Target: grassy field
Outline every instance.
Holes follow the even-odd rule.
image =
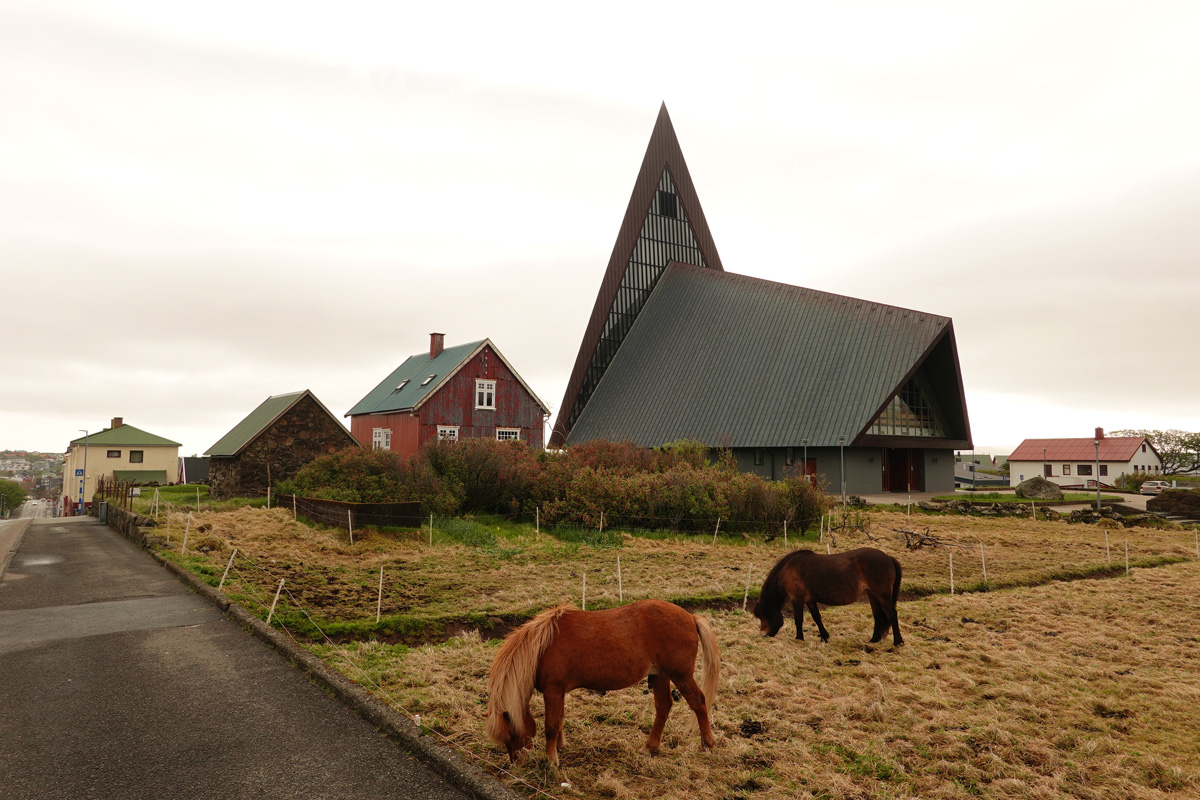
[[[868,512],[866,530],[835,531],[836,543],[802,542],[817,550],[874,545],[899,557],[904,569],[900,618],[906,646],[867,645],[872,619],[865,603],[822,611],[831,641],[796,641],[790,620],[776,640],[759,637],[755,619],[740,609],[748,591],[750,604],[771,563],[801,542],[737,537],[640,537],[579,531],[536,535],[529,526],[463,521],[412,534],[358,532],[352,546],[345,531],[310,529],[279,508],[172,514],[169,553],[216,585],[237,548],[223,591],[265,617],[280,578],[286,583],[275,617],[326,659],[529,797],[795,798],[1184,797],[1200,793],[1200,682],[1194,666],[1200,653],[1200,568],[1193,531],[1122,529],[1021,520]],[[585,577],[588,608],[648,597],[676,600],[709,619],[719,636],[724,666],[714,719],[718,748],[701,754],[681,704],[670,717],[663,752],[652,759],[639,752],[654,714],[644,685],[600,697],[583,691],[570,694],[561,773],[552,774],[539,750],[514,770],[483,732],[487,674],[497,643],[475,629],[502,631],[550,605],[582,601]],[[930,536],[944,546],[905,549],[904,531]]]

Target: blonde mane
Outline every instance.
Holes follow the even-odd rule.
[[[508,734],[504,721],[507,712],[507,725],[515,736],[520,737],[524,732],[525,712],[533,692],[537,668],[542,655],[555,637],[560,619],[567,614],[579,610],[571,604],[565,604],[544,611],[512,632],[504,641],[494,660],[489,674],[488,689],[487,732],[492,741],[503,744]]]

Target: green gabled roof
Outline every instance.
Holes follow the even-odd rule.
[[[654,446],[686,437],[714,447],[760,447],[837,445],[840,434],[850,443],[865,431],[882,409],[931,354],[953,349],[951,320],[946,317],[675,262],[661,278],[566,439],[568,444],[600,438]],[[947,387],[943,405],[965,407],[953,387],[961,385],[956,374],[937,382]],[[964,415],[950,438],[967,438]],[[949,359],[937,357],[938,371]],[[949,369],[957,374],[957,355]]]
[[[307,390],[269,397],[206,452],[205,456],[230,457],[235,456],[259,434],[306,395],[311,393]]]
[[[79,445],[96,446],[155,446],[180,447],[180,443],[169,440],[126,424],[116,428],[107,428],[95,433],[75,439],[70,442],[71,446]]]
[[[119,482],[124,483],[143,484],[156,483],[166,484],[168,482],[166,470],[114,470],[113,474],[115,479]]]
[[[435,358],[430,359],[428,351],[408,357],[403,363],[344,415],[385,413],[416,408],[449,378],[455,374],[481,347],[491,343],[487,339],[446,348]],[[431,375],[436,376],[425,385],[420,385]],[[407,380],[402,389],[397,390],[398,385]]]

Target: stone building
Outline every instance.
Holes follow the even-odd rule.
[[[269,397],[204,454],[209,457],[209,494],[216,499],[265,493],[270,485],[292,477],[304,466],[320,455],[360,445],[337,418],[308,390]]]

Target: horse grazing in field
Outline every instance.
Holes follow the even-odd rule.
[[[903,640],[899,629],[896,606],[901,580],[901,566],[895,558],[875,548],[859,548],[842,553],[826,555],[807,550],[796,550],[782,557],[774,566],[764,581],[753,615],[760,620],[760,630],[767,636],[775,636],[783,625],[782,609],[785,602],[791,599],[796,627],[796,638],[803,640],[803,610],[807,606],[817,626],[821,639],[827,641],[829,636],[821,620],[818,603],[829,605],[846,605],[856,602],[864,593],[868,596],[874,619],[874,630],[870,643],[879,642],[891,627],[895,645],[901,645]]]
[[[669,602],[645,600],[609,610],[583,611],[567,604],[547,610],[509,634],[492,663],[488,683],[487,731],[492,740],[505,746],[512,761],[532,745],[537,728],[528,704],[535,688],[544,695],[546,751],[549,762],[558,767],[558,749],[563,746],[564,695],[578,687],[602,692],[630,687],[650,675],[656,716],[643,750],[653,755],[659,750],[663,729],[672,704],[671,683],[675,685],[697,718],[703,751],[715,746],[708,716],[717,692],[720,664],[716,638],[706,621]],[[693,677],[698,650],[704,656],[700,686]]]

